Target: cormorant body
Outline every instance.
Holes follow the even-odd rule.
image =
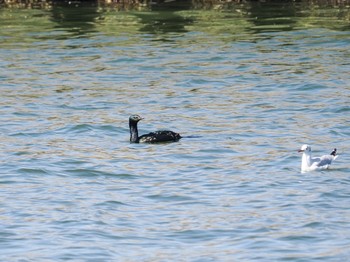
[[[152,132],[151,133],[140,136],[138,136],[138,129],[137,125],[139,121],[143,119],[138,115],[131,115],[129,118],[130,138],[130,142],[133,143],[152,143],[171,142],[175,142],[182,138],[181,137],[180,134],[176,133],[172,131],[165,130]]]

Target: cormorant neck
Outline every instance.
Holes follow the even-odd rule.
[[[133,143],[138,143],[139,141],[138,133],[137,122],[131,121],[129,121],[130,135],[130,142]]]

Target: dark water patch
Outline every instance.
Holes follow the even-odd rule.
[[[55,164],[59,166],[59,165],[66,166],[72,166],[76,167],[77,166],[87,165],[91,164],[86,160],[82,159],[63,159],[59,161],[55,163]]]
[[[283,237],[278,238],[278,240],[282,241],[293,242],[305,241],[309,243],[313,243],[312,242],[316,243],[322,240],[319,237],[308,235],[299,234],[301,235],[293,234],[291,234],[291,235]]]
[[[45,175],[50,174],[50,172],[44,169],[40,168],[19,168],[17,171],[18,173],[32,175],[32,174],[39,175]]]
[[[61,129],[56,132],[65,133],[82,133],[91,131],[95,128],[92,125],[88,124],[79,124],[75,125],[71,125]]]
[[[96,106],[89,104],[75,105],[77,106],[69,105],[65,105],[65,104],[58,107],[61,109],[73,110],[82,111],[87,111],[102,110],[106,110],[110,108],[109,106],[104,105],[104,104],[100,106]]]
[[[189,201],[194,200],[194,198],[186,196],[174,195],[167,195],[161,194],[157,194],[155,195],[151,195],[147,196],[147,198],[152,199],[157,201],[170,202],[176,202]]]
[[[14,152],[13,155],[18,156],[22,156],[29,155],[33,154],[29,151],[17,151],[19,152]]]
[[[26,117],[40,117],[40,114],[29,112],[15,112],[13,113],[15,116]]]
[[[120,128],[113,125],[105,125],[101,124],[101,125],[96,124],[92,124],[82,123],[84,124],[69,125],[65,127],[56,130],[51,132],[54,134],[58,133],[59,134],[76,134],[93,132],[97,135],[101,135],[106,133],[115,134],[122,132],[124,133],[126,129],[124,128]],[[100,132],[102,133],[97,133]]]
[[[18,137],[23,137],[32,138],[46,136],[54,133],[51,132],[53,131],[37,132],[31,132],[34,130],[30,130],[30,133],[29,131],[27,132],[20,132],[10,133],[9,136]]]
[[[78,260],[80,259],[80,255],[82,255],[87,258],[86,262],[87,261],[101,260],[109,260],[114,253],[103,248],[89,247],[89,250],[85,250],[84,248],[76,247],[72,246],[67,248],[59,253],[63,253],[61,254],[56,255],[52,256],[56,259],[61,260]]]
[[[0,243],[4,243],[3,244],[10,241],[14,238],[16,238],[16,234],[15,234],[11,232],[5,231],[1,231],[0,234]]]
[[[297,90],[302,91],[320,91],[326,89],[330,89],[331,87],[319,84],[313,83],[314,84],[308,83],[306,84],[300,85]]]
[[[183,138],[181,139],[194,139],[198,138],[199,139],[204,137],[200,135],[186,135],[181,137]]]
[[[104,201],[106,202],[96,204],[96,206],[107,207],[107,208],[111,207],[124,206],[129,205],[123,202],[112,200],[109,201]]]
[[[138,177],[136,176],[131,174],[123,173],[115,173],[104,171],[100,171],[92,169],[86,168],[78,168],[76,169],[66,169],[64,172],[65,174],[77,176],[82,177],[103,177],[114,178],[127,179],[127,180],[131,179],[135,179]]]
[[[344,106],[335,110],[335,113],[345,113],[350,111],[350,107],[348,106]]]
[[[19,182],[16,180],[4,180],[3,177],[0,181],[0,184],[5,184],[3,185],[12,184],[16,184]]]
[[[328,192],[322,193],[320,197],[323,198],[327,199],[331,199],[350,198],[350,192],[344,193],[346,192],[342,193],[336,191],[332,191],[334,192]]]
[[[321,229],[325,227],[324,223],[320,222],[310,222],[312,223],[308,223],[303,226],[305,228],[321,228]]]
[[[66,168],[65,173],[76,176],[86,177],[90,177],[107,176],[111,174],[108,172],[99,171],[91,169],[86,169],[80,168],[82,169],[77,168],[79,169],[67,169]]]
[[[183,230],[185,231],[174,232],[166,237],[170,238],[174,238],[178,240],[176,241],[182,241],[186,243],[195,243],[213,240],[213,239],[217,238],[217,233],[221,230]],[[223,231],[227,234],[229,232],[225,231]]]

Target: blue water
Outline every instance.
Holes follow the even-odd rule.
[[[161,11],[118,11],[111,9],[0,9],[0,44],[0,144],[0,261],[347,261],[350,256],[350,170],[349,166],[350,38],[348,9],[328,8],[293,9],[275,5],[259,12],[248,6],[231,7],[227,9]],[[141,134],[163,128],[175,131],[186,137],[176,143],[154,145],[129,143],[128,116],[137,113],[144,117],[139,126]],[[301,156],[296,152],[305,142],[311,145],[315,155],[329,154],[336,146],[340,155],[329,171],[300,173]]]

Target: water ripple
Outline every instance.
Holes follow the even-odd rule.
[[[29,9],[4,9],[0,16],[4,22],[0,37],[1,120],[0,135],[1,149],[0,204],[2,226],[0,232],[0,261],[46,261],[57,260],[128,261],[137,259],[143,261],[285,261],[346,261],[349,256],[349,170],[347,166],[349,146],[348,52],[349,36],[347,15],[338,8],[307,8],[294,3],[292,9],[277,4],[256,6],[252,3],[218,10],[136,11],[117,12],[103,9],[58,9],[54,5],[51,10]],[[179,131],[183,137],[178,143],[155,145],[129,143],[128,116],[137,113],[146,118],[139,123],[140,134],[162,129]],[[341,154],[329,171],[300,174],[300,156],[297,151],[303,143],[311,143],[315,155],[328,154],[335,146]]]

